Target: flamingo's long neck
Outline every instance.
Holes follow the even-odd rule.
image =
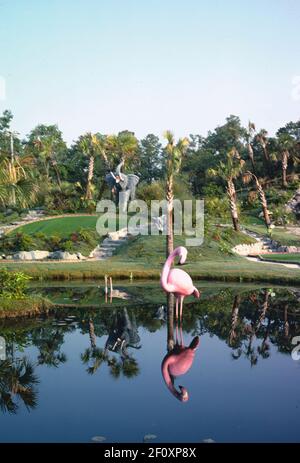
[[[171,293],[173,288],[168,284],[168,278],[170,270],[176,256],[179,255],[179,250],[177,247],[169,256],[166,261],[163,268],[161,278],[161,285],[164,290]]]
[[[170,391],[176,398],[180,399],[181,397],[181,393],[177,391],[174,385],[169,372],[169,364],[171,359],[172,358],[168,357],[163,361],[162,368],[162,374],[165,382],[167,386]]]

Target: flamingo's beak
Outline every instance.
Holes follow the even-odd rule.
[[[181,392],[180,400],[184,402],[188,401],[189,397],[188,392],[186,388],[182,386],[179,386],[179,388]]]

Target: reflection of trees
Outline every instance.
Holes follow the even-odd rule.
[[[209,333],[217,335],[221,339],[225,340],[232,349],[232,358],[237,359],[243,357],[249,360],[252,366],[257,364],[259,358],[265,359],[270,356],[270,344],[276,345],[280,352],[290,353],[292,349],[291,338],[299,334],[300,326],[298,315],[299,311],[299,304],[287,290],[276,290],[276,297],[271,297],[272,289],[245,292],[238,294],[232,294],[230,290],[221,292],[217,295],[207,300],[202,300],[198,310],[199,318],[192,333],[197,334]]]
[[[27,358],[23,356],[23,358],[12,361],[9,359],[0,362],[0,407],[3,412],[7,412],[11,414],[16,414],[19,408],[19,404],[20,402],[24,404],[28,410],[36,408],[37,402],[37,393],[35,386],[38,382],[37,376],[34,373],[34,368]]]
[[[61,351],[62,346],[64,342],[64,334],[70,328],[55,326],[57,327],[49,326],[45,325],[34,330],[32,334],[32,343],[38,348],[39,352],[37,359],[38,365],[46,365],[50,367],[57,367],[61,364],[65,363],[67,359],[66,355]]]
[[[90,347],[85,350],[81,357],[83,364],[88,364],[87,372],[94,375],[104,361],[109,368],[110,373],[114,378],[118,378],[121,374],[127,378],[131,378],[139,374],[139,367],[137,361],[128,353],[128,347],[138,349],[141,347],[139,344],[140,339],[137,331],[137,327],[134,312],[129,315],[126,307],[121,310],[110,311],[110,315],[100,322],[101,330],[101,334],[108,335],[104,349],[97,347],[96,340],[96,327],[99,323],[99,319],[95,324],[92,318],[89,319],[88,324],[82,324],[83,333],[88,328],[90,343]],[[111,352],[117,356],[111,354]]]
[[[87,348],[81,356],[81,361],[82,359],[83,364],[88,365],[87,370],[88,374],[95,374],[98,369],[101,366],[102,362],[106,360],[106,354],[104,350],[97,347],[96,342],[95,326],[92,318],[89,318],[88,323],[88,328],[90,343],[90,347]]]

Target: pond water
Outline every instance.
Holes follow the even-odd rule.
[[[182,327],[174,319],[171,305],[167,308],[166,299],[155,283],[131,284],[118,283],[114,288],[113,301],[105,300],[102,290],[94,283],[54,284],[32,288],[32,292],[42,293],[60,305],[49,315],[34,319],[0,321],[0,336],[6,340],[6,360],[0,360],[0,442],[88,442],[97,441],[114,442],[199,442],[210,440],[217,442],[300,442],[300,360],[292,359],[293,339],[300,334],[300,289],[218,285],[202,283],[197,285],[202,292],[200,300],[194,303],[192,298],[186,299]]]

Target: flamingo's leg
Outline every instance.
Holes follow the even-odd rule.
[[[176,337],[175,342],[176,346],[178,344],[179,346],[179,342],[178,329],[178,323],[176,319],[176,331],[175,329]]]
[[[182,325],[180,325],[180,335],[181,347],[184,347],[183,336],[182,329]]]
[[[184,297],[182,295],[180,298],[180,322],[182,322],[182,318],[183,306],[183,301]]]
[[[175,311],[176,315],[175,316],[177,322],[178,318],[178,304],[179,300],[178,302],[178,297],[176,297],[176,313]]]

